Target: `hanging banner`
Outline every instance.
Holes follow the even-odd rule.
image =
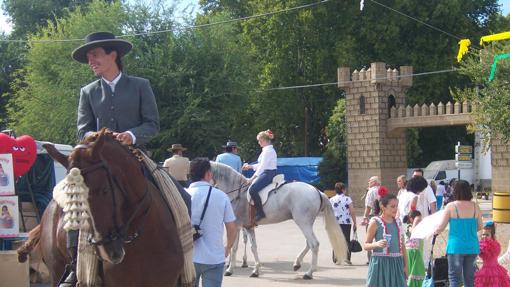
[[[17,237],[19,234],[19,220],[18,197],[16,196],[4,196],[0,198],[0,207],[1,211],[0,220],[0,238],[4,238]]]
[[[457,57],[457,61],[459,62],[461,61],[463,56],[468,52],[469,48],[470,44],[471,46],[471,41],[468,39],[463,39],[459,41],[459,49]]]
[[[503,32],[501,33],[500,33],[484,36],[480,38],[480,45],[484,45],[486,43],[494,41],[497,41],[510,39],[510,32]]]
[[[507,54],[496,55],[494,56],[494,60],[491,68],[491,72],[489,77],[489,81],[491,81],[494,79],[496,71],[497,66],[497,62],[502,59],[505,59],[510,57],[510,53],[505,53]]]
[[[0,196],[13,195],[15,194],[14,173],[13,164],[13,159],[12,154],[0,154]]]

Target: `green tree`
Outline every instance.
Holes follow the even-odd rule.
[[[345,99],[343,98],[338,100],[337,104],[334,109],[329,121],[327,128],[328,143],[326,151],[323,155],[323,159],[319,165],[319,174],[321,179],[320,184],[322,189],[333,189],[336,182],[341,181],[347,184],[347,160],[346,131],[347,127],[345,105]]]
[[[260,90],[266,90],[273,87],[335,82],[337,66],[349,66],[358,69],[375,61],[383,61],[391,65],[413,65],[417,73],[449,68],[455,65],[458,38],[439,32],[371,2],[367,2],[363,11],[359,11],[359,2],[331,1],[310,8],[247,20],[241,23],[246,41],[251,45],[255,61],[261,65],[258,78]],[[255,124],[260,130],[272,126],[280,136],[279,152],[286,155],[303,154],[307,149],[311,155],[325,151],[324,130],[339,93],[334,85],[300,90],[268,91],[251,95],[251,107],[255,116]],[[430,1],[388,0],[383,4],[440,28],[453,35],[478,37],[488,32],[491,27],[499,25],[501,18],[497,17],[498,5],[496,0],[436,0]],[[438,102],[452,100],[448,87],[469,85],[468,78],[454,73],[416,77],[413,86],[408,93],[409,104]],[[423,153],[411,152],[409,161],[421,166],[436,158],[451,158],[449,150],[437,148],[435,140],[439,138],[444,139],[444,146],[453,146],[459,138],[465,138],[465,130],[455,128],[451,129],[418,129],[418,138],[409,143],[420,143]],[[249,0],[240,5],[237,1],[221,0],[201,0],[201,4],[208,14],[217,11],[228,11],[237,17],[275,11],[310,3],[309,1],[263,1]]]
[[[158,160],[165,159],[167,147],[172,143],[179,142],[190,148],[191,156],[199,155],[212,157],[231,134],[231,130],[243,124],[241,115],[247,105],[247,90],[251,90],[250,70],[246,46],[240,41],[236,27],[226,25],[214,29],[188,30],[172,22],[172,10],[157,10],[141,5],[129,6],[118,3],[109,4],[103,1],[95,1],[84,9],[78,8],[44,28],[31,39],[79,39],[91,32],[101,30],[111,31],[115,34],[138,34],[128,39],[134,43],[134,50],[123,59],[125,73],[147,77],[151,82],[159,108],[161,120],[161,132],[149,145]],[[28,133],[40,139],[69,143],[76,143],[76,109],[80,87],[95,79],[88,67],[74,62],[69,55],[81,42],[66,42],[46,43],[32,42],[27,57],[27,65],[19,72],[20,78],[14,82],[8,110],[9,120],[19,133]],[[215,15],[217,21],[224,19],[228,15]],[[151,31],[167,31],[163,33],[145,33]]]
[[[471,125],[469,129],[478,131],[482,133],[484,140],[488,141],[499,137],[506,141],[510,140],[510,131],[508,127],[510,124],[510,89],[506,75],[510,72],[510,65],[507,59],[502,59],[498,61],[494,79],[489,82],[489,77],[495,56],[508,53],[510,46],[507,40],[491,44],[480,51],[476,50],[462,60],[460,73],[469,77],[473,83],[473,87],[451,89],[453,94],[457,99],[464,101],[469,101],[472,105],[473,109],[472,113],[475,120],[475,124]]]
[[[13,26],[13,37],[23,37],[28,34],[36,32],[41,27],[47,26],[48,21],[54,23],[59,17],[63,16],[65,12],[65,8],[74,9],[77,7],[82,6],[91,2],[90,0],[39,0],[35,1],[31,0],[3,0],[2,8],[11,19]]]
[[[17,72],[18,76],[12,83],[12,94],[8,95],[8,102],[7,111],[9,123],[19,134],[31,134],[34,138],[72,144],[76,142],[76,113],[79,91],[80,87],[93,79],[93,74],[89,71],[87,66],[74,62],[70,56],[72,51],[81,43],[65,41],[63,42],[31,42],[29,48],[27,56],[27,62],[23,68]],[[125,22],[126,13],[121,7],[119,3],[109,4],[102,1],[95,1],[90,6],[88,13],[84,13],[78,8],[63,18],[42,28],[40,32],[30,38],[34,40],[80,39],[90,32],[96,30],[108,30],[120,35],[120,25]]]

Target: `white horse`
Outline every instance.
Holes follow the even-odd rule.
[[[319,242],[313,231],[313,225],[320,212],[324,212],[325,227],[331,244],[341,263],[345,259],[347,251],[347,243],[335,218],[332,208],[326,195],[307,183],[301,182],[292,182],[284,185],[275,191],[271,192],[267,201],[263,207],[266,217],[256,223],[262,225],[282,222],[290,219],[294,220],[306,238],[306,243],[305,247],[296,258],[293,265],[295,272],[300,268],[304,257],[311,248],[312,252],[312,260],[310,268],[303,276],[304,279],[313,279],[313,273],[317,268]],[[211,162],[213,177],[216,187],[226,192],[230,199],[237,218],[238,234],[240,227],[250,225],[249,214],[249,206],[246,195],[248,187],[247,178],[230,167],[221,163]],[[258,276],[260,270],[255,239],[253,229],[248,229],[255,259],[255,268],[252,274]],[[235,263],[235,256],[236,250],[232,250],[232,254],[227,271],[232,274]],[[233,248],[237,249],[237,243]]]

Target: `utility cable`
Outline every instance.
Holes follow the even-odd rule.
[[[324,0],[316,2],[289,8],[279,10],[275,11],[258,14],[232,19],[209,23],[196,25],[185,26],[179,29],[181,30],[189,30],[203,28],[225,24],[263,17],[271,16],[288,12],[291,12],[303,9],[310,8],[329,2],[331,0]],[[83,39],[70,39],[38,40],[24,40],[4,39],[0,39],[0,42],[7,42],[30,43],[49,43],[70,42],[74,42],[83,41]],[[157,34],[166,33],[174,31],[173,29],[165,29],[167,30],[154,31],[150,31],[139,33],[121,35],[116,38],[123,38]]]
[[[354,81],[342,81],[340,82],[318,83],[317,84],[299,85],[282,87],[278,87],[257,91],[260,92],[276,91],[285,90],[300,89],[305,88],[309,88],[327,86],[343,84],[349,83]],[[430,75],[446,73],[455,72],[459,69],[452,68],[452,69],[433,71],[419,73],[404,75],[397,75],[396,78],[398,79],[402,78],[415,77]],[[383,78],[378,78],[355,81],[358,82],[365,82],[375,80],[384,80],[393,79],[396,77],[381,77]]]
[[[395,9],[381,3],[374,0],[369,0],[372,2],[380,6],[390,10],[403,16],[413,20],[426,26],[434,30],[442,33],[459,40],[462,40],[462,38],[451,33],[443,30],[425,22],[417,18],[411,16]]]

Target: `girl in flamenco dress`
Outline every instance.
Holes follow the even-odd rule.
[[[492,221],[488,221],[485,225],[482,232],[480,244],[480,253],[479,255],[483,261],[482,269],[475,273],[475,287],[484,287],[488,286],[497,287],[510,287],[510,279],[505,268],[499,264],[497,260],[501,248],[499,243],[495,238],[495,226]]]

